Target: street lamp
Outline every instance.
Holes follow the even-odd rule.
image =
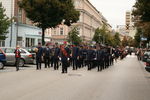
[[[9,45],[11,48],[12,44],[12,38],[13,26],[12,15],[13,17],[13,0],[11,0],[11,25],[10,38],[10,43]]]

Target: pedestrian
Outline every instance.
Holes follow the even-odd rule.
[[[104,66],[103,62],[104,64],[104,53],[100,45],[99,47],[98,45],[96,54],[97,56],[97,63],[98,71],[102,71]]]
[[[88,70],[91,70],[93,66],[93,61],[95,57],[95,54],[93,53],[95,53],[92,47],[93,46],[89,46],[88,50],[87,51],[87,60]]]
[[[54,58],[53,56],[54,62],[54,70],[58,70],[59,68],[59,59],[60,49],[57,42],[56,44],[55,42],[54,54]]]
[[[48,68],[50,68],[50,63],[51,53],[51,49],[49,48],[49,44],[47,42],[46,46],[43,51],[43,55],[45,66],[46,69],[48,65]]]
[[[67,46],[67,42],[64,42],[63,46],[62,44],[61,47],[60,52],[60,56],[62,64],[62,73],[67,73],[67,69],[69,66],[69,52],[70,52],[68,47]]]
[[[54,63],[54,53],[55,47],[56,46],[52,45],[51,52],[51,58],[50,59],[51,67],[53,67]]]
[[[36,55],[36,69],[39,70],[41,69],[42,58],[43,54],[43,49],[41,43],[38,43],[38,47],[35,49]]]
[[[79,66],[78,59],[79,61],[79,49],[77,45],[74,45],[72,49],[72,58],[73,66],[73,70],[77,70]]]
[[[15,52],[16,65],[16,71],[19,71],[19,66],[21,55],[20,47],[19,44],[16,48],[14,54]]]

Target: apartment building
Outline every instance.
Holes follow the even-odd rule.
[[[56,42],[60,42],[60,43],[66,40],[68,35],[68,33],[73,27],[77,27],[77,29],[81,38],[83,39],[81,40],[87,41],[91,41],[95,32],[96,29],[100,27],[104,24],[111,30],[112,26],[107,23],[107,21],[103,15],[88,1],[90,0],[73,0],[76,11],[77,9],[80,13],[80,17],[78,22],[73,24],[72,25],[71,27],[65,26],[67,25],[63,25],[63,24],[58,27],[54,29],[47,29],[51,31],[52,41]]]
[[[125,15],[126,23],[125,21],[126,25],[126,32],[128,35],[129,36],[133,38],[134,38],[134,37],[136,33],[136,28],[134,27],[134,23],[133,18],[131,14],[133,12],[129,11],[126,11],[126,17]]]
[[[13,18],[13,20],[9,29],[9,34],[8,32],[7,37],[5,41],[2,41],[3,43],[4,44],[0,46],[12,47],[15,47],[17,44],[23,47],[27,47],[34,46],[38,44],[38,42],[42,42],[41,41],[42,30],[39,28],[33,25],[33,24],[26,16],[24,11],[18,7],[17,2],[20,0],[0,0],[0,3],[1,1],[3,6],[6,10],[6,14],[10,19]],[[45,41],[50,41],[51,33],[47,32],[45,34]]]

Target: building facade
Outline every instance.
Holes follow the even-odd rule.
[[[134,26],[133,16],[131,15],[131,11],[126,11],[126,17],[125,15],[126,23],[125,21],[126,25],[126,32],[128,35],[129,36],[133,38],[134,38],[134,37],[136,33],[136,28]]]
[[[76,23],[72,24],[72,25],[73,26],[69,27],[65,25],[63,25],[63,24],[58,27],[54,29],[48,29],[51,31],[52,37],[52,41],[57,42],[61,42],[66,40],[69,32],[73,27],[77,27],[77,29],[82,40],[85,41],[91,41],[95,32],[96,29],[102,27],[103,24],[106,24],[110,29],[111,27],[108,23],[107,25],[107,21],[103,15],[88,1],[90,0],[73,0],[74,5],[76,10],[78,10],[80,13],[79,21]]]
[[[33,24],[26,16],[24,10],[23,10],[19,8],[17,2],[20,0],[0,0],[0,3],[1,1],[3,6],[6,10],[6,14],[10,19],[13,18],[13,22],[12,20],[10,27],[9,28],[9,34],[8,32],[7,37],[5,41],[2,41],[3,43],[3,45],[1,45],[0,46],[13,47],[17,46],[15,45],[20,45],[22,47],[26,47],[35,46],[39,43],[37,42],[41,42],[41,37],[42,39],[41,33],[42,35],[42,30],[39,28],[33,25]],[[51,33],[47,32],[45,34],[45,41],[50,41],[51,39],[50,40]],[[1,42],[0,43],[1,44]]]

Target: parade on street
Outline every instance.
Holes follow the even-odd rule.
[[[149,100],[150,98],[150,0],[74,0],[0,0],[0,100]]]
[[[150,74],[145,71],[143,63],[138,61],[135,55],[128,56],[123,60],[122,61],[118,60],[115,64],[108,69],[105,70],[99,73],[95,68],[91,71],[87,71],[85,67],[75,71],[71,69],[73,68],[68,68],[68,74],[62,74],[61,75],[60,70],[54,70],[53,68],[47,69],[44,68],[44,64],[42,64],[42,70],[38,71],[35,70],[35,66],[27,66],[22,68],[21,67],[19,72],[16,72],[15,68],[9,67],[4,70],[6,71],[0,71],[0,80],[2,80],[0,83],[0,99],[3,100],[111,100],[149,100],[150,96],[149,94],[150,90],[150,85],[149,87],[150,81]]]

